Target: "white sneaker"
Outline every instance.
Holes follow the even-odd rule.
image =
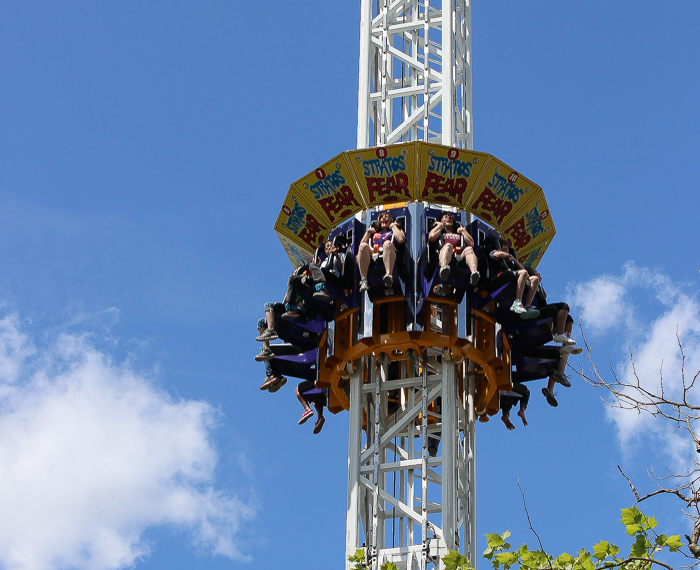
[[[523,306],[522,301],[518,300],[515,300],[512,305],[510,309],[511,311],[516,313],[517,314],[524,314],[528,312],[528,310]]]
[[[444,266],[440,268],[439,275],[441,280],[444,281],[448,279],[451,271],[449,266]]]
[[[561,333],[563,334],[557,334],[553,335],[553,341],[557,343],[560,343],[564,345],[575,345],[576,341],[572,339],[565,334]]]
[[[575,346],[571,345],[564,345],[559,348],[561,354],[567,353],[569,354],[576,355],[581,354],[584,350],[580,347]]]
[[[478,271],[476,271],[471,274],[470,279],[470,285],[475,286],[477,285],[480,279],[480,275]]]
[[[367,279],[362,279],[360,282],[359,293],[363,293],[369,290],[369,285]]]

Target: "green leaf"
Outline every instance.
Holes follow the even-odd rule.
[[[680,549],[683,545],[680,538],[680,535],[673,535],[666,538],[666,544],[669,548],[670,552],[674,552]]]
[[[503,545],[505,541],[497,532],[492,534],[486,534],[485,536],[487,540],[487,546],[495,551],[499,547]]]
[[[533,552],[525,552],[521,557],[521,567],[539,567],[538,561],[539,563],[538,556]]]
[[[556,560],[557,563],[563,566],[573,566],[575,559],[573,556],[567,553],[562,553]]]
[[[634,542],[631,547],[631,554],[634,556],[641,557],[646,556],[647,552],[647,545],[652,546],[645,538],[643,534],[639,534]]]
[[[463,567],[467,568],[471,568],[471,564],[467,558],[456,551],[450,550],[448,554],[444,556],[442,560],[445,565],[445,570],[457,570]]]
[[[521,552],[521,563],[520,568],[521,570],[534,569],[539,569],[547,567],[549,559],[546,554],[541,551],[527,551],[527,545],[523,545],[520,550]]]
[[[578,559],[575,561],[585,570],[594,570],[595,566],[591,559],[591,554],[583,549],[579,553]]]
[[[495,559],[498,563],[502,564],[506,570],[513,564],[517,563],[518,559],[518,555],[516,553],[506,552],[502,552],[495,555]]]
[[[649,529],[652,529],[656,527],[658,523],[655,518],[654,516],[648,517],[645,516],[644,519]]]
[[[606,541],[601,541],[593,547],[593,557],[600,561],[604,560],[608,556],[610,544]]]
[[[656,527],[658,523],[654,516],[648,517],[645,515],[635,506],[631,508],[621,510],[622,513],[621,522],[625,525],[627,534],[631,536],[638,533],[647,531]]]
[[[352,562],[364,561],[364,549],[357,549],[354,555],[348,556],[348,560]]]
[[[364,549],[357,549],[354,555],[349,556],[348,559],[351,562],[355,562],[354,570],[365,570],[366,566],[365,565],[365,553]]]
[[[622,515],[620,521],[625,525],[633,524],[638,522],[638,517],[640,513],[636,506],[625,509],[621,509],[621,513]]]
[[[631,536],[640,532],[641,532],[642,528],[640,525],[632,524],[628,524],[630,525],[625,525],[627,534]]]
[[[391,562],[386,562],[381,566],[381,570],[399,570],[398,566]]]

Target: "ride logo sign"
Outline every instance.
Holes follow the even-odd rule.
[[[342,153],[291,185],[313,208],[330,227],[335,226],[359,211],[365,209],[364,200],[351,171],[345,153]]]
[[[524,205],[531,199],[532,193],[543,195],[540,187],[536,185],[496,158],[492,157],[475,191],[469,199],[467,210],[471,213],[495,227],[508,227],[514,222]]]
[[[292,185],[287,195],[275,225],[275,231],[301,246],[304,249],[313,252],[320,243],[324,241],[330,230],[329,224],[322,219],[309,203],[300,196]]]
[[[418,200],[453,206],[459,208],[464,208],[490,158],[489,154],[425,143],[419,143],[419,155]]]
[[[348,159],[365,201],[368,208],[379,205],[413,201],[414,197],[416,158],[417,148],[416,143],[409,143],[347,152]]]
[[[314,254],[305,249],[303,249],[298,245],[277,231],[276,233],[288,257],[295,268],[312,262]]]
[[[526,250],[522,252],[518,251],[519,262],[524,266],[529,266],[533,268],[536,268],[551,242],[551,238],[550,238],[531,248],[526,248]]]
[[[536,196],[522,209],[519,217],[501,232],[509,241],[517,251],[523,250],[525,248],[530,248],[554,235],[555,230],[549,210],[543,195],[541,196]]]

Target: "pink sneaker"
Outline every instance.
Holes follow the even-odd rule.
[[[314,415],[314,412],[311,408],[303,413],[301,417],[298,421],[298,424],[301,425],[305,423],[308,419]]]

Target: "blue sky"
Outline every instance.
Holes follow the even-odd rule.
[[[265,301],[281,299],[290,267],[272,227],[289,184],[339,152],[355,147],[359,2],[234,2],[4,3],[0,7],[0,449],[0,566],[19,569],[90,568],[325,568],[342,566],[345,517],[347,416],[332,416],[319,437],[295,425],[300,410],[289,385],[273,396],[259,391],[264,369],[255,361],[255,324]],[[601,366],[609,358],[625,374],[627,346],[638,355],[652,383],[662,360],[669,379],[678,363],[672,338],[678,325],[693,373],[700,369],[697,250],[700,60],[697,2],[510,2],[473,3],[474,149],[494,154],[543,187],[559,232],[540,266],[549,295],[587,308],[586,330]],[[498,420],[478,427],[478,533],[512,530],[516,541],[536,542],[527,527],[517,484],[519,475],[536,530],[552,552],[590,546],[602,538],[623,542],[618,509],[632,505],[632,496],[615,467],[620,462],[645,488],[645,468],[682,465],[684,444],[651,422],[607,413],[597,392],[577,378],[570,390],[559,389],[560,408],[552,410],[534,389],[528,425],[509,434]],[[676,507],[650,504],[667,534],[687,531]]]

